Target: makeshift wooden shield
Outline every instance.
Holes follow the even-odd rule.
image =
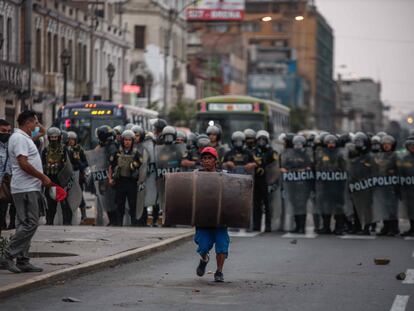
[[[165,175],[165,216],[164,220],[166,225],[188,225],[200,227],[221,227],[248,228],[250,224],[250,219],[253,202],[253,178],[249,175],[239,175],[215,172],[194,171],[192,172],[170,173]]]

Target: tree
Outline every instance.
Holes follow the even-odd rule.
[[[196,106],[194,102],[187,102],[183,101],[176,104],[170,111],[168,115],[168,118],[169,122],[175,126],[184,127],[191,127],[193,119],[194,119],[196,112]]]

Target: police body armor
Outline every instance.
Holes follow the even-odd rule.
[[[247,153],[242,150],[240,150],[232,149],[232,150],[228,152],[231,152],[231,156],[226,160],[231,161],[235,164],[235,168],[229,172],[233,174],[253,175],[254,171],[250,172],[246,171],[244,167],[248,162],[248,157]],[[225,159],[227,155],[226,153],[225,157]]]
[[[307,209],[307,202],[310,196],[313,187],[314,177],[313,170],[308,168],[312,167],[312,163],[305,149],[299,150],[290,148],[285,150],[282,156],[282,167],[287,169],[288,173],[283,173],[282,177],[284,193],[284,198],[286,206],[286,214],[291,216],[296,215],[306,215]]]
[[[134,149],[130,154],[126,154],[122,151],[119,152],[117,156],[118,156],[117,161],[117,165],[115,169],[114,176],[114,180],[116,180],[122,178],[131,178],[133,179],[137,177],[137,174],[134,175],[134,171],[132,167],[132,165],[134,161],[134,157],[136,150]]]
[[[182,167],[182,171],[186,172],[190,172],[201,168],[201,166],[200,162],[201,158],[198,148],[192,148],[189,150],[187,150],[183,157],[184,160],[184,158],[190,161],[192,161],[196,162],[196,163],[195,167],[191,167],[186,168]]]
[[[414,220],[414,154],[407,152],[405,152],[397,161],[400,178],[400,193],[404,211],[403,216],[407,217],[410,220]]]
[[[372,177],[375,178],[375,185],[373,188],[373,203],[372,207],[373,211],[373,221],[380,221],[397,219],[398,213],[398,196],[397,196],[399,180],[397,166],[397,157],[395,152],[380,152],[372,155],[373,161],[373,172]]]
[[[372,159],[370,154],[366,153],[355,155],[355,151],[351,149],[352,157],[348,161],[348,188],[350,192],[350,196],[358,216],[360,222],[362,226],[372,223],[372,189],[367,182],[372,175]]]
[[[64,147],[59,143],[59,146],[51,148],[53,147],[50,145],[47,147],[45,151],[46,155],[45,163],[44,164],[45,174],[53,179],[55,179],[55,178],[63,167],[65,163],[65,156],[66,156]],[[54,180],[55,182],[58,180]]]
[[[347,176],[346,169],[346,163],[341,151],[337,149],[332,149],[324,148],[316,154],[315,161],[315,182],[316,202],[315,211],[321,215],[341,215],[345,214],[345,197]]]

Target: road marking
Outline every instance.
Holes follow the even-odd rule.
[[[406,273],[406,277],[405,280],[401,283],[406,284],[414,284],[414,269],[408,269]]]
[[[393,304],[390,310],[391,311],[405,311],[409,298],[409,296],[397,295],[394,300]]]
[[[404,240],[414,240],[414,237],[405,237]]]
[[[357,240],[375,240],[376,238],[376,236],[360,235],[346,235],[338,237],[342,239]]]
[[[254,237],[262,233],[260,232],[248,232],[240,230],[241,231],[229,231],[229,235],[232,237]]]
[[[283,235],[282,234],[282,238],[296,238],[313,239],[317,237],[318,235],[312,232],[308,232],[305,234],[287,233]]]

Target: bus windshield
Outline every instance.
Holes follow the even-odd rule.
[[[243,131],[248,128],[250,128],[256,131],[261,130],[266,128],[265,119],[264,114],[248,114],[243,113],[243,114],[198,114],[197,131],[200,133],[205,133],[210,121],[214,121],[214,123],[218,123],[222,128],[223,135],[221,140],[225,143],[230,143],[231,139],[231,134],[236,131]]]
[[[66,119],[61,121],[60,128],[64,129],[67,131],[74,131],[78,136],[78,140],[81,146],[86,150],[94,148],[97,145],[98,141],[95,135],[95,132],[97,128],[103,125],[107,125],[113,128],[118,125],[123,125],[123,119],[121,118],[84,118],[73,118],[71,119]]]

